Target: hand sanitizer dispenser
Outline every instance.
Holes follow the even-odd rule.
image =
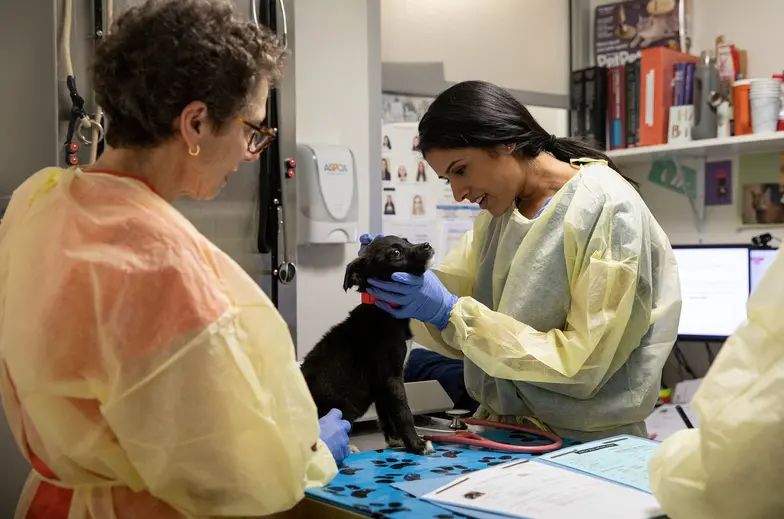
[[[297,149],[297,181],[299,213],[298,218],[298,236],[301,244],[349,243],[358,241],[358,201],[356,168],[353,154],[349,148],[343,146],[298,144]]]

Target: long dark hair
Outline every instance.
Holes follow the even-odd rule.
[[[466,81],[454,85],[438,95],[422,118],[418,126],[420,148],[423,155],[434,149],[480,148],[490,151],[500,145],[513,145],[515,153],[523,157],[534,158],[543,152],[548,152],[561,161],[568,162],[572,159],[589,158],[605,160],[612,169],[620,173],[613,161],[597,148],[586,142],[570,138],[557,138],[549,133],[537,122],[528,109],[503,88],[483,81]],[[635,187],[635,182],[624,176]]]

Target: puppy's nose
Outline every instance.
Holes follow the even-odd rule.
[[[426,256],[430,256],[434,251],[430,244],[427,242],[423,242],[425,243],[420,244],[417,250],[418,250],[418,254],[424,255]]]

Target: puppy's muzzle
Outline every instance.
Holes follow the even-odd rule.
[[[425,242],[425,243],[420,244],[415,247],[415,256],[417,260],[427,263],[431,260],[434,254],[434,250],[429,243]]]

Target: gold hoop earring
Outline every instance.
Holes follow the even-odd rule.
[[[189,154],[194,157],[199,155],[200,151],[200,146],[198,145],[196,145],[195,150],[189,148],[188,151]]]

